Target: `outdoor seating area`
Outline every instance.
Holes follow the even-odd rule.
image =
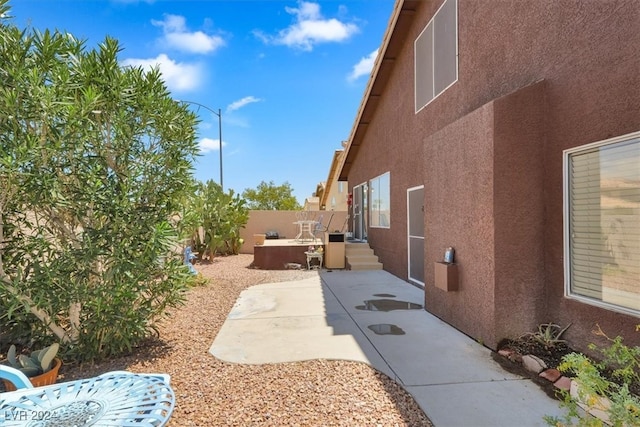
[[[263,244],[254,246],[254,258],[253,267],[266,270],[283,270],[288,268],[288,264],[299,264],[307,267],[307,257],[306,252],[309,252],[309,246],[316,248],[322,247],[322,240],[313,238],[313,240],[306,240],[302,241],[295,239],[266,239]]]
[[[254,260],[253,267],[261,269],[270,270],[289,269],[293,265],[299,265],[308,269],[315,268],[321,268],[324,264],[324,257],[326,248],[325,235],[329,231],[336,212],[322,212],[302,210],[294,212],[295,218],[294,224],[296,232],[293,238],[280,237],[277,232],[272,230],[273,226],[264,234],[254,235],[254,244],[253,248]],[[272,233],[275,237],[271,238],[266,237],[268,233]],[[343,212],[340,216],[345,216]]]
[[[294,223],[298,228],[298,232],[294,239],[297,242],[302,243],[309,242],[313,242],[315,238],[314,231],[318,222],[314,219],[309,217],[309,211],[300,211],[296,213],[296,220]]]
[[[294,223],[298,228],[298,232],[294,239],[298,242],[303,243],[315,243],[316,240],[323,240],[324,233],[330,230],[331,222],[336,212],[331,212],[328,219],[325,224],[324,213],[321,213],[316,217],[317,212],[307,211],[303,210],[296,212],[296,220]]]

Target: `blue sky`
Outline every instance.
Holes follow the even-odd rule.
[[[158,65],[175,99],[197,102],[217,111],[222,109],[223,173],[225,190],[232,189],[238,194],[247,188],[255,188],[261,181],[291,184],[300,203],[314,192],[317,184],[326,179],[333,153],[349,135],[377,52],[393,8],[394,0],[328,0],[324,1],[238,0],[179,1],[159,0],[12,0],[10,4],[15,23],[21,27],[60,29],[86,40],[89,47],[95,46],[108,35],[119,40],[124,50],[120,56],[121,63],[148,66]],[[201,155],[196,164],[196,179],[219,181],[218,117],[202,108],[198,111],[203,122],[199,128]]]

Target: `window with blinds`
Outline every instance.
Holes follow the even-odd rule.
[[[566,295],[572,297],[594,304],[640,316],[640,132],[565,151],[564,155],[565,175],[565,251]]]
[[[427,105],[458,80],[457,0],[446,0],[441,6],[416,40],[414,44],[415,72],[415,109],[416,113]]]

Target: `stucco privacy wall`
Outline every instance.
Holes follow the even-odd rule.
[[[425,302],[426,309],[474,338],[488,340],[489,345],[496,339],[492,326],[494,322],[495,254],[493,207],[493,136],[494,110],[491,104],[461,119],[426,139],[424,144],[425,202],[424,208],[425,214]],[[456,249],[455,259],[458,265],[459,287],[458,292],[446,292],[434,287],[434,262],[443,259],[444,249],[450,245]]]
[[[494,204],[495,272],[495,330],[497,340],[507,337],[516,337],[524,331],[534,331],[538,325],[549,321],[545,309],[544,242],[545,222],[544,187],[545,165],[543,159],[543,150],[546,144],[546,93],[547,83],[543,81],[492,102],[494,111],[494,154],[493,158],[494,188],[493,200]]]
[[[293,223],[298,220],[297,214],[301,211],[269,210],[251,210],[249,213],[249,219],[245,228],[241,229],[240,236],[245,241],[240,249],[240,253],[253,253],[254,242],[253,237],[254,234],[262,234],[272,230],[278,232],[280,238],[293,239],[296,235],[298,231],[298,226]],[[330,231],[342,230],[348,212],[342,211],[306,211],[307,219],[313,219],[318,220],[322,216],[322,224],[326,226],[333,213],[330,225]]]
[[[533,328],[540,321],[544,303],[543,268],[543,234],[542,161],[544,102],[544,83],[541,82],[487,104],[425,139],[424,150],[425,191],[425,228],[429,243],[425,253],[425,307],[431,312],[493,348],[501,338],[516,335]],[[442,259],[443,249],[449,246],[455,247],[459,276],[459,291],[446,292],[434,286],[434,262]]]

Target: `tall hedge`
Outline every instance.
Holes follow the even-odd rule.
[[[60,341],[69,355],[79,360],[98,359],[128,351],[153,331],[154,324],[168,309],[182,302],[188,273],[176,248],[179,238],[173,221],[192,179],[192,164],[197,152],[195,129],[197,118],[184,104],[173,101],[159,71],[145,72],[140,68],[122,68],[117,60],[121,49],[117,41],[107,37],[97,48],[87,48],[84,42],[64,32],[20,29],[8,18],[7,0],[0,0],[0,99],[0,331],[9,331],[28,342]]]

